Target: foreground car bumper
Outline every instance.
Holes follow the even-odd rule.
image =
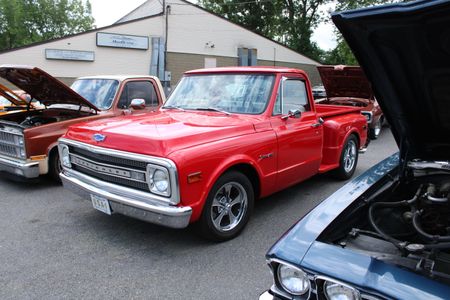
[[[29,179],[38,177],[40,173],[39,162],[29,162],[21,160],[17,160],[10,157],[0,156],[0,172],[22,177]]]
[[[259,300],[281,300],[281,298],[279,298],[273,295],[268,291],[266,291],[259,296]]]
[[[146,201],[134,198],[132,192],[127,189],[113,184],[107,183],[74,171],[65,171],[59,174],[64,187],[86,199],[90,199],[91,195],[93,195],[107,199],[111,208],[112,213],[117,213],[152,223],[173,228],[183,228],[188,225],[192,212],[191,207],[181,207],[173,206],[155,201],[150,198]]]

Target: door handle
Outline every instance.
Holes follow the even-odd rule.
[[[311,125],[311,127],[316,128],[320,126],[324,123],[324,120],[321,118],[319,118],[318,121],[318,123],[315,123]]]

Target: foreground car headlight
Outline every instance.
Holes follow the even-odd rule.
[[[60,153],[60,158],[61,164],[65,167],[70,168],[72,167],[69,154],[69,149],[67,145],[61,145],[60,143],[59,147]]]
[[[334,282],[330,281],[325,281],[324,283],[323,290],[325,295],[328,300],[359,300],[360,296],[359,292],[355,289],[351,287],[344,284]]]
[[[284,264],[280,264],[278,268],[278,280],[282,288],[287,292],[294,295],[302,295],[309,291],[310,286],[310,282],[308,277],[306,273],[299,269]]]
[[[147,170],[148,181],[150,192],[160,195],[169,197],[171,192],[170,185],[170,178],[169,173],[167,169],[163,167],[154,165],[148,165]]]

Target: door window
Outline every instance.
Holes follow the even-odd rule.
[[[291,110],[295,110],[299,109],[303,112],[309,110],[309,104],[307,95],[306,90],[306,85],[304,81],[295,79],[288,79],[283,82],[282,89],[283,87],[282,96],[282,114],[287,114]]]
[[[158,100],[157,94],[153,84],[149,81],[132,81],[127,83],[126,83],[124,87],[121,95],[119,101],[119,108],[128,108],[131,103],[132,99],[144,99],[146,107],[155,107],[159,105]]]

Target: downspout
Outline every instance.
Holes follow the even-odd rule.
[[[171,10],[171,6],[169,5],[166,6],[165,3],[166,3],[165,0],[163,2],[164,7],[165,19],[165,38],[164,57],[164,87],[166,91],[166,95],[167,94],[170,83],[166,80],[167,62],[167,57],[168,35],[168,25],[169,27],[168,18],[169,14]]]

